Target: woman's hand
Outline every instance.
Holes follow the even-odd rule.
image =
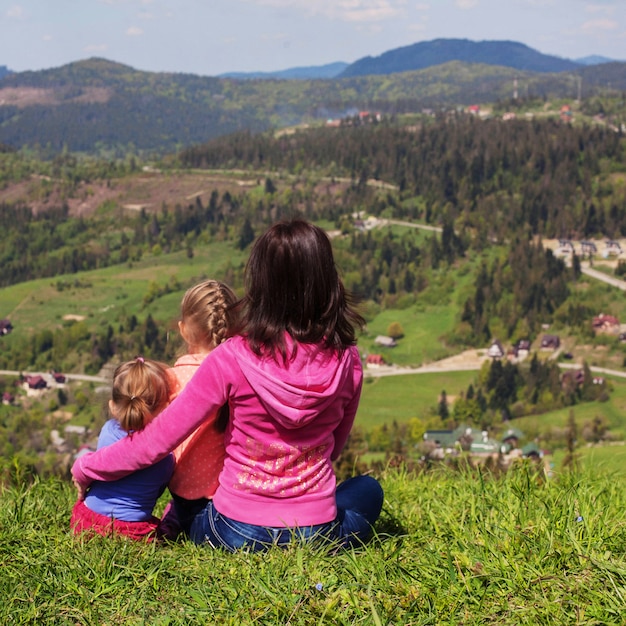
[[[87,488],[79,483],[76,479],[77,478],[72,478],[72,481],[78,492],[78,499],[82,501],[83,500],[85,499],[87,492]]]

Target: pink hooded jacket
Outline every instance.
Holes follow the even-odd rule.
[[[231,418],[225,436],[226,455],[214,501],[215,508],[225,516],[246,523],[276,527],[301,527],[333,521],[336,516],[335,489],[336,483],[331,461],[337,458],[344,446],[354,421],[361,390],[363,374],[357,347],[351,347],[340,353],[328,350],[319,345],[298,344],[296,357],[286,363],[267,357],[256,357],[243,337],[235,337],[220,345],[207,356],[195,375],[171,405],[141,431],[99,451],[81,456],[74,464],[72,472],[78,482],[86,487],[92,480],[113,480],[151,464],[162,458],[182,441],[224,402],[229,401]],[[292,345],[288,336],[288,350]]]

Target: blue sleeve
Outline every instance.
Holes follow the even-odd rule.
[[[122,429],[118,421],[114,419],[109,419],[103,426],[98,438],[97,449],[103,448],[112,444],[127,436],[128,433]]]

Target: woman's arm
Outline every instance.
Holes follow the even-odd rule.
[[[353,370],[352,374],[354,387],[354,394],[346,406],[344,412],[344,417],[334,432],[335,445],[331,455],[331,460],[336,460],[339,456],[344,447],[352,428],[358,407],[361,393],[363,378],[363,373],[361,361],[357,349],[353,348],[351,353]]]
[[[215,414],[217,409],[227,401],[229,388],[225,375],[228,369],[220,359],[221,351],[217,348],[207,356],[185,388],[171,404],[142,430],[96,452],[83,455],[76,460],[72,468],[72,474],[75,482],[85,487],[95,480],[107,481],[116,480],[140,469],[150,466],[164,457],[205,421],[206,417]]]

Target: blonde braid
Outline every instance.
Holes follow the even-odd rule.
[[[234,317],[233,306],[237,299],[234,293],[226,284],[213,280],[207,280],[189,289],[186,293],[181,304],[181,318],[191,341],[208,349],[212,349],[229,337],[233,327]]]

